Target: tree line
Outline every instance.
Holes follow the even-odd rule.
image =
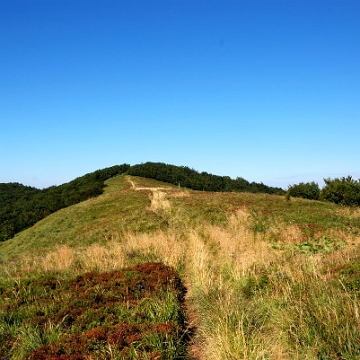
[[[147,162],[147,163],[135,165],[129,168],[127,174],[135,176],[150,178],[164,182],[196,190],[220,192],[229,192],[233,191],[257,193],[280,194],[284,194],[284,190],[280,188],[267,186],[262,183],[250,182],[240,177],[232,179],[228,176],[221,176],[210,174],[206,172],[200,172],[185,166],[177,166],[161,163]]]
[[[330,178],[324,179],[325,185],[321,190],[318,184],[314,182],[302,183],[296,184],[289,186],[287,193],[288,200],[291,196],[314,200],[318,200],[334,202],[334,203],[347,206],[360,206],[360,180],[353,179],[352,176],[331,179]]]
[[[322,200],[329,201],[339,204],[353,206],[360,206],[360,180],[354,180],[351,176],[333,179],[324,179],[325,187],[321,190],[316,182],[302,183],[289,186],[287,192],[280,188],[267,186],[262,183],[250,182],[240,177],[233,179],[227,176],[219,176],[204,172],[200,172],[185,166],[177,166],[161,163],[149,162],[132,166],[126,164],[113,166],[87,174],[63,185],[50,187],[42,190],[17,183],[0,183],[0,241],[11,239],[17,233],[33,225],[40,220],[58,210],[102,194],[104,190],[106,180],[120,174],[125,174],[153,179],[187,188],[196,190],[220,192],[244,192],[286,195],[288,199],[292,197],[300,197],[313,200]]]

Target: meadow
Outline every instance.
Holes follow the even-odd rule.
[[[99,196],[58,211],[0,245],[0,359],[243,359],[360,359],[359,277],[360,209],[331,203],[266,194],[194,191],[136,176],[121,175],[107,180],[105,192]]]

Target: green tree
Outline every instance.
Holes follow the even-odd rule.
[[[350,206],[360,206],[360,180],[354,180],[351,175],[346,177],[331,179],[330,178],[324,179],[325,185],[321,192],[321,199],[333,202],[339,204]]]
[[[288,196],[297,197],[314,200],[319,200],[320,196],[320,189],[317,183],[313,182],[304,183],[302,182],[300,183],[289,186],[287,193]]]

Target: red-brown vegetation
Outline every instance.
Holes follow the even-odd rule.
[[[58,341],[45,344],[27,354],[25,359],[34,360],[53,360],[88,359],[90,355],[98,359],[106,359],[110,350],[126,358],[135,348],[138,353],[146,353],[146,359],[158,359],[160,355],[159,347],[167,351],[168,344],[178,344],[179,352],[184,352],[184,332],[185,324],[182,304],[186,290],[176,272],[171,268],[160,263],[147,263],[137,266],[107,273],[86,273],[71,280],[60,280],[53,278],[47,278],[30,282],[18,289],[17,298],[13,296],[13,292],[5,290],[2,295],[13,297],[13,301],[7,303],[7,311],[14,312],[32,308],[23,321],[29,326],[37,327],[45,333],[50,324],[62,328]],[[160,302],[167,292],[171,292],[177,304],[177,309],[171,319],[156,319],[156,314],[150,316],[142,305],[145,301],[149,303],[154,300]],[[9,355],[2,352],[0,358],[4,359]],[[157,345],[150,340],[155,337],[157,341]],[[13,345],[9,339],[8,350]]]

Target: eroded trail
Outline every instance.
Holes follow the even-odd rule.
[[[150,206],[151,210],[156,211],[160,209],[167,211],[171,209],[170,200],[169,202],[168,197],[174,197],[189,196],[188,192],[175,190],[169,187],[145,187],[137,186],[132,179],[128,177],[127,179],[131,185],[133,190],[138,191],[151,191],[151,204]]]
[[[128,180],[131,184],[133,189],[136,191],[142,191],[142,190],[151,192],[151,204],[150,206],[151,210],[156,211],[160,209],[165,210],[170,210],[170,203],[167,199],[167,194],[164,190],[169,190],[168,188],[160,187],[137,187],[134,182],[130,179],[128,177]]]
[[[185,296],[185,309],[187,317],[187,331],[190,337],[189,346],[189,354],[192,360],[200,360],[204,359],[203,355],[203,345],[197,333],[199,322],[199,318],[196,310],[193,305],[192,297],[192,282],[193,274],[190,266],[185,275],[184,284],[188,290]],[[168,199],[170,197],[178,197],[189,196],[189,192],[181,191],[167,187],[147,187],[137,186],[129,176],[127,179],[130,183],[134,191],[150,191],[151,193],[150,197],[151,201],[150,209],[154,211],[162,210],[169,211],[171,210],[171,205]],[[188,246],[183,250],[188,258],[192,258],[192,246]],[[192,244],[191,240],[188,245]]]

